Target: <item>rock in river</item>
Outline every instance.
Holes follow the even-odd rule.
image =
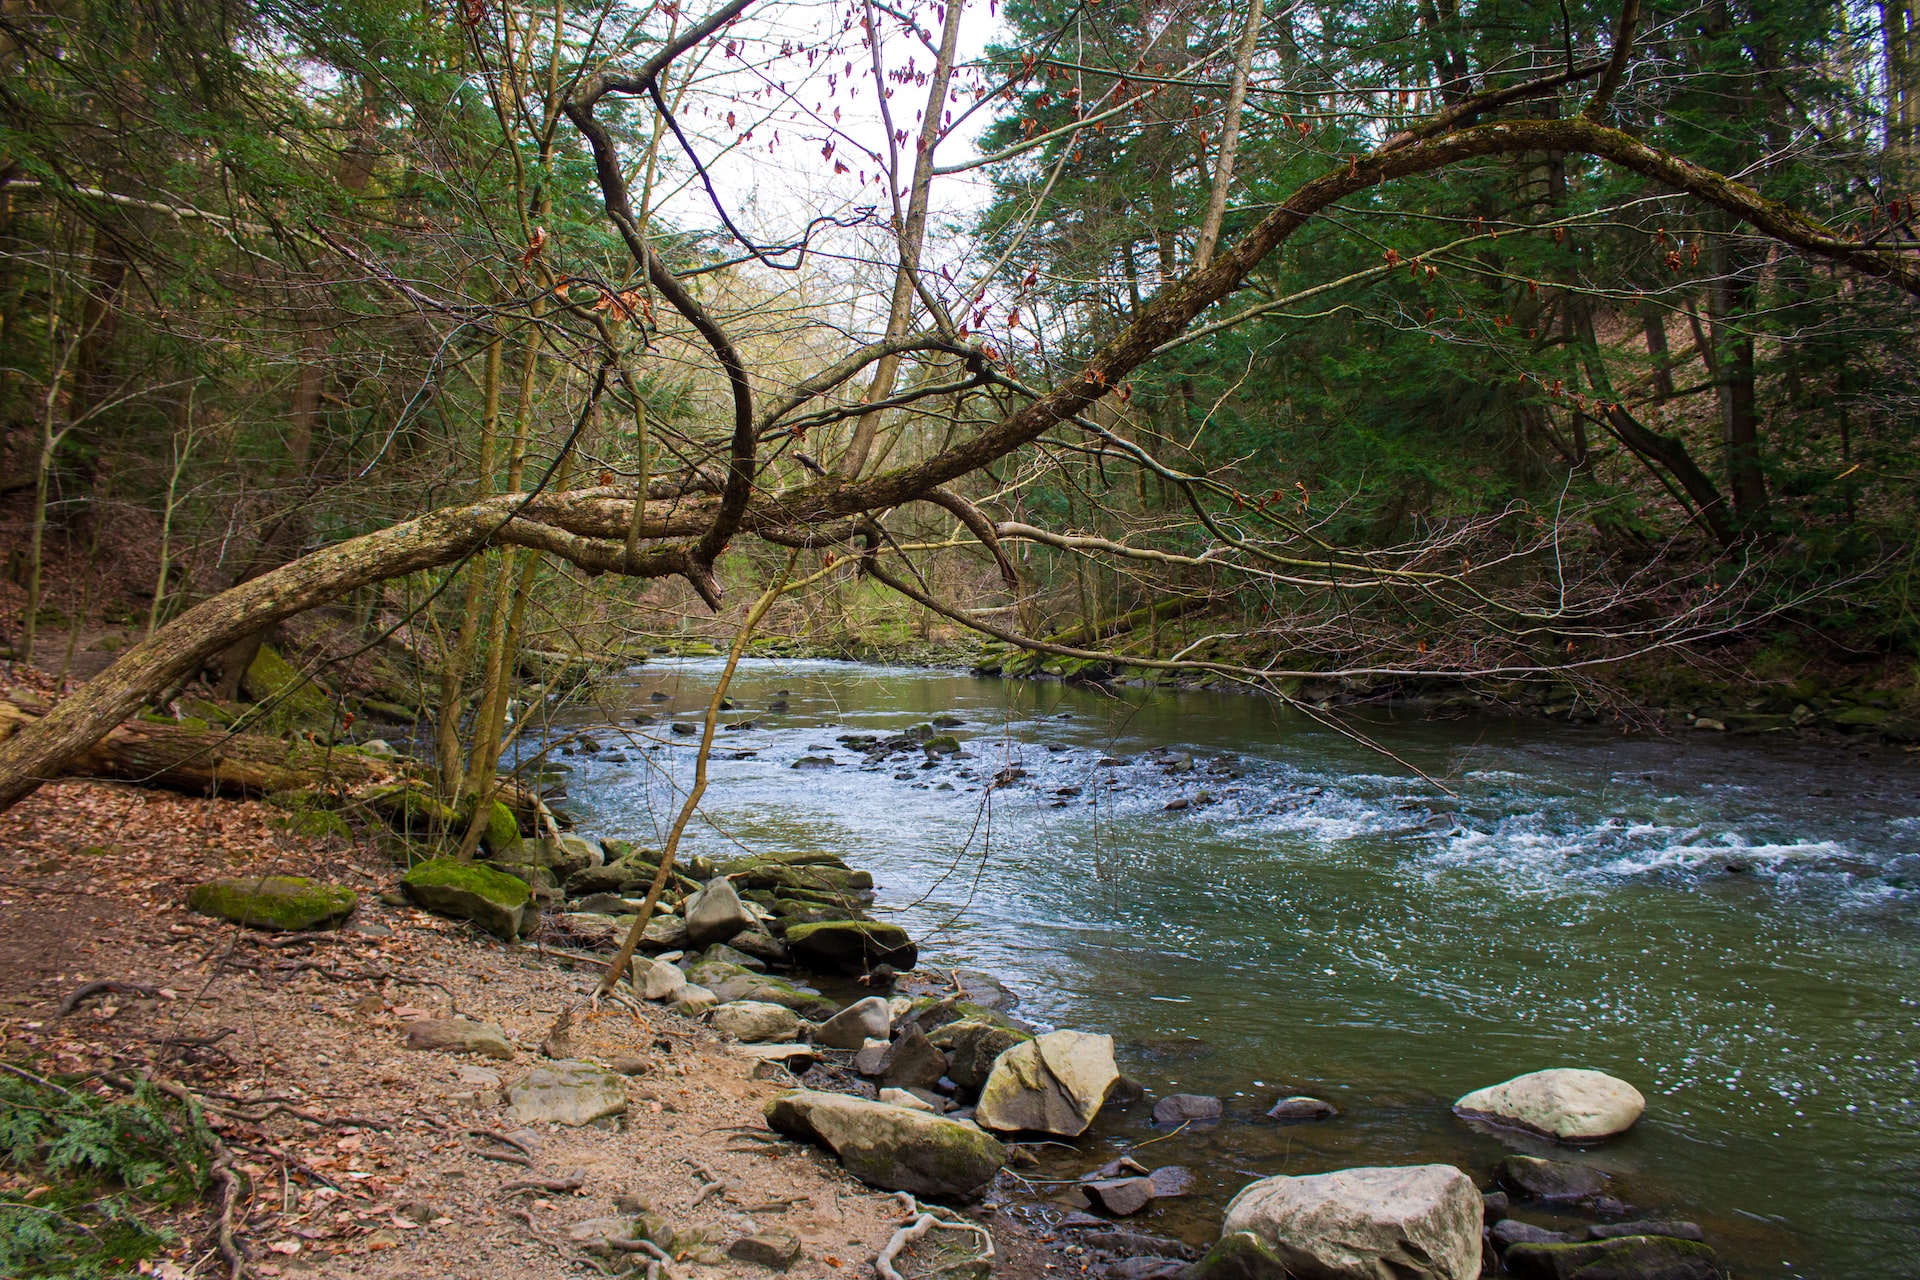
[[[1503,1263],[1511,1274],[1526,1280],[1715,1280],[1720,1274],[1714,1251],[1703,1243],[1670,1237],[1630,1236],[1584,1243],[1552,1244],[1516,1243],[1504,1254]]]
[[[1295,1095],[1281,1099],[1265,1113],[1270,1118],[1282,1121],[1309,1121],[1333,1118],[1339,1114],[1338,1108],[1325,1100],[1303,1095]]]
[[[784,940],[798,963],[823,970],[860,974],[885,964],[899,971],[911,970],[918,961],[918,950],[905,930],[894,924],[870,921],[834,920],[789,926]]]
[[[420,863],[407,872],[402,881],[403,890],[416,904],[434,913],[468,919],[504,940],[514,939],[527,921],[530,890],[524,881],[481,865],[441,857]]]
[[[1055,1031],[1015,1046],[1000,1055],[981,1093],[976,1116],[982,1127],[1005,1132],[1034,1131],[1074,1138],[1085,1131],[1120,1078],[1114,1062],[1112,1037],[1071,1031]]]
[[[744,1000],[720,1004],[710,1011],[707,1019],[716,1030],[747,1043],[792,1042],[799,1033],[799,1016],[783,1006],[760,1001]]]
[[[1271,1246],[1291,1274],[1321,1280],[1475,1280],[1481,1273],[1482,1200],[1471,1179],[1453,1166],[1436,1164],[1406,1167],[1355,1168],[1320,1175],[1271,1177],[1248,1185],[1228,1206],[1221,1237],[1249,1230]]]
[[[742,903],[730,880],[718,876],[685,903],[684,914],[690,944],[695,947],[705,947],[725,940],[756,925],[758,920]]]
[[[576,1127],[586,1125],[600,1119],[625,1114],[629,1107],[624,1080],[620,1076],[590,1063],[562,1060],[539,1066],[508,1087],[508,1118],[516,1124],[554,1123]]]
[[[515,1054],[500,1025],[493,1023],[477,1023],[455,1017],[414,1021],[407,1029],[406,1044],[409,1049],[459,1053],[474,1053],[493,1059],[510,1060]]]
[[[765,1112],[769,1125],[779,1133],[827,1146],[856,1178],[876,1188],[936,1198],[965,1199],[979,1193],[1005,1163],[1007,1152],[1000,1142],[973,1125],[917,1111],[838,1094],[802,1090],[782,1095],[767,1102]]]
[[[1137,1176],[1121,1178],[1104,1179],[1083,1183],[1081,1189],[1096,1207],[1107,1213],[1119,1217],[1130,1216],[1144,1210],[1156,1197],[1155,1185],[1150,1177]]]
[[[340,886],[328,885],[300,876],[244,876],[215,880],[193,886],[188,892],[188,904],[193,911],[252,928],[268,930],[303,931],[327,928],[342,922],[354,911],[357,899],[353,890]]]
[[[1608,1179],[1606,1174],[1589,1166],[1519,1155],[1504,1158],[1496,1168],[1495,1177],[1499,1185],[1528,1199],[1545,1202],[1574,1202],[1588,1199],[1600,1193]]]
[[[1159,1100],[1153,1108],[1152,1117],[1154,1125],[1165,1127],[1217,1123],[1223,1115],[1223,1102],[1217,1097],[1188,1094],[1174,1094]]]
[[[889,1035],[891,1024],[890,1006],[886,999],[874,995],[847,1007],[815,1028],[812,1036],[814,1043],[823,1047],[852,1050],[860,1049],[869,1039],[884,1039]]]
[[[1635,1123],[1645,1109],[1645,1100],[1638,1090],[1623,1080],[1592,1069],[1558,1068],[1529,1073],[1461,1097],[1455,1105],[1456,1114],[1534,1131],[1570,1143],[1593,1142],[1624,1132]]]
[[[1201,1260],[1182,1273],[1184,1280],[1289,1280],[1286,1265],[1270,1243],[1249,1230],[1225,1234]]]

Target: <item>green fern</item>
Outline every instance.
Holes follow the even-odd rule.
[[[0,1275],[65,1280],[101,1280],[130,1273],[137,1263],[171,1242],[172,1235],[143,1221],[137,1206],[165,1206],[199,1198],[210,1186],[211,1136],[198,1112],[142,1081],[129,1099],[104,1097],[50,1080],[0,1075],[0,1168],[23,1176],[18,1185],[0,1193]]]

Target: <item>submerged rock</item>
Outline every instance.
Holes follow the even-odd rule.
[[[977,1119],[983,1127],[1006,1132],[1033,1131],[1074,1138],[1086,1130],[1120,1077],[1114,1062],[1112,1037],[1071,1031],[1056,1031],[1010,1048],[1001,1054],[983,1087],[977,1109]]]
[[[1702,1230],[1696,1223],[1680,1220],[1640,1220],[1628,1222],[1594,1225],[1586,1228],[1587,1239],[1599,1240],[1633,1235],[1660,1236],[1701,1242],[1705,1238]]]
[[[918,1111],[838,1094],[802,1090],[776,1097],[767,1103],[765,1112],[769,1125],[778,1132],[828,1147],[857,1179],[877,1188],[936,1198],[967,1199],[985,1188],[1006,1161],[1006,1147],[976,1126]]]
[[[530,892],[526,882],[483,866],[442,858],[417,864],[402,879],[402,886],[409,898],[428,911],[470,920],[506,941],[515,938],[528,921]]]
[[[1156,1197],[1155,1185],[1150,1177],[1136,1176],[1125,1178],[1105,1179],[1082,1183],[1081,1189],[1098,1209],[1114,1216],[1130,1216],[1144,1210]]]
[[[1547,1229],[1513,1219],[1505,1219],[1493,1224],[1489,1232],[1496,1249],[1504,1251],[1517,1244],[1529,1244],[1572,1243],[1576,1239],[1572,1235]]]
[[[1222,1236],[1249,1230],[1268,1243],[1291,1273],[1334,1280],[1475,1280],[1481,1273],[1482,1201],[1470,1178],[1453,1166],[1435,1164],[1405,1167],[1356,1168],[1319,1175],[1265,1178],[1244,1188],[1228,1206]]]
[[[358,900],[353,890],[302,877],[284,876],[241,876],[215,880],[192,886],[186,900],[193,911],[251,928],[295,932],[329,928],[345,920],[354,910]]]
[[[1600,1193],[1607,1181],[1607,1175],[1599,1170],[1583,1165],[1514,1154],[1502,1160],[1495,1170],[1496,1181],[1503,1187],[1532,1200],[1547,1202],[1568,1202],[1586,1200]]]
[[[1183,1125],[1218,1123],[1224,1112],[1223,1102],[1218,1097],[1189,1094],[1175,1094],[1160,1099],[1153,1107],[1152,1118],[1155,1126],[1172,1127]]]
[[[1516,1243],[1503,1255],[1506,1270],[1523,1280],[1716,1280],[1720,1273],[1714,1251],[1703,1243],[1671,1237],[1633,1236],[1583,1243]]]
[[[1645,1098],[1632,1085],[1608,1074],[1590,1069],[1557,1068],[1529,1073],[1461,1097],[1455,1104],[1456,1114],[1528,1130],[1571,1143],[1593,1142],[1627,1131],[1645,1110]]]
[[[1281,1099],[1265,1113],[1270,1118],[1282,1121],[1310,1121],[1334,1118],[1339,1114],[1338,1108],[1329,1102],[1309,1096],[1297,1095]]]
[[[508,1087],[508,1118],[517,1124],[553,1123],[577,1128],[604,1118],[624,1115],[629,1106],[623,1077],[590,1063],[562,1060],[539,1066]]]

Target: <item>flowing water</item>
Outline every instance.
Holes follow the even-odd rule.
[[[1458,1094],[1540,1067],[1583,1064],[1627,1078],[1649,1098],[1646,1118],[1625,1138],[1573,1156],[1610,1172],[1612,1193],[1638,1207],[1699,1220],[1741,1277],[1920,1276],[1920,1092],[1913,1035],[1920,1006],[1920,890],[1920,779],[1912,757],[1696,733],[1669,740],[1521,720],[1370,718],[1367,732],[1432,781],[1299,715],[1258,698],[974,679],[951,673],[839,662],[743,663],[723,731],[688,853],[823,847],[874,873],[882,907],[923,942],[923,964],[993,973],[1021,993],[1024,1018],[1115,1035],[1122,1066],[1157,1095],[1185,1091],[1226,1097],[1225,1124],[1160,1140],[1138,1158],[1194,1167],[1203,1193],[1143,1229],[1208,1236],[1226,1198],[1251,1178],[1370,1164],[1452,1161],[1479,1178],[1506,1151],[1544,1149],[1467,1127],[1448,1111]],[[665,731],[704,712],[720,662],[693,660],[638,667],[573,724],[628,725],[596,736],[625,760],[573,756],[569,803],[589,832],[657,842],[684,794],[697,740]],[[838,736],[898,733],[944,713],[960,718],[964,756],[922,769],[918,755],[874,768]],[[1137,1115],[1104,1121],[1082,1153],[1057,1156],[1045,1173],[1063,1178],[1155,1136]],[[1327,1123],[1278,1126],[1261,1113],[1291,1092],[1329,1098],[1343,1114]],[[985,785],[1012,764],[1025,775],[999,788]],[[792,768],[800,757],[834,757],[836,767]]]

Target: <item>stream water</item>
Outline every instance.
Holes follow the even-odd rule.
[[[1912,756],[1695,733],[1666,739],[1512,719],[1370,719],[1368,733],[1455,794],[1299,715],[1257,698],[975,679],[958,673],[831,662],[743,663],[723,730],[688,852],[829,848],[876,875],[881,906],[922,941],[923,964],[991,972],[1020,993],[1026,1019],[1115,1035],[1122,1067],[1154,1092],[1218,1093],[1229,1102],[1225,1124],[1161,1140],[1138,1158],[1193,1167],[1202,1187],[1142,1229],[1210,1237],[1225,1199],[1252,1178],[1360,1165],[1451,1161],[1482,1180],[1497,1158],[1527,1142],[1475,1132],[1449,1113],[1458,1094],[1548,1065],[1589,1065],[1630,1079],[1650,1100],[1643,1122],[1625,1138],[1572,1156],[1613,1174],[1612,1193],[1638,1207],[1699,1221],[1739,1276],[1920,1276],[1920,1095],[1914,1040],[1920,985],[1920,877],[1920,778]],[[667,733],[670,720],[699,720],[721,666],[715,659],[638,667],[568,723],[588,726],[622,758],[572,756],[569,801],[588,832],[656,843],[680,803],[698,738]],[[958,716],[964,755],[923,769],[917,755],[875,769],[839,736],[899,733],[939,715]],[[1139,1116],[1103,1123],[1082,1153],[1056,1157],[1045,1171],[1064,1178],[1156,1136]],[[1262,1113],[1289,1093],[1314,1093],[1342,1108],[1331,1122],[1278,1126]],[[1011,785],[985,786],[1010,765],[1025,770]],[[833,757],[835,767],[792,768],[800,757]]]

